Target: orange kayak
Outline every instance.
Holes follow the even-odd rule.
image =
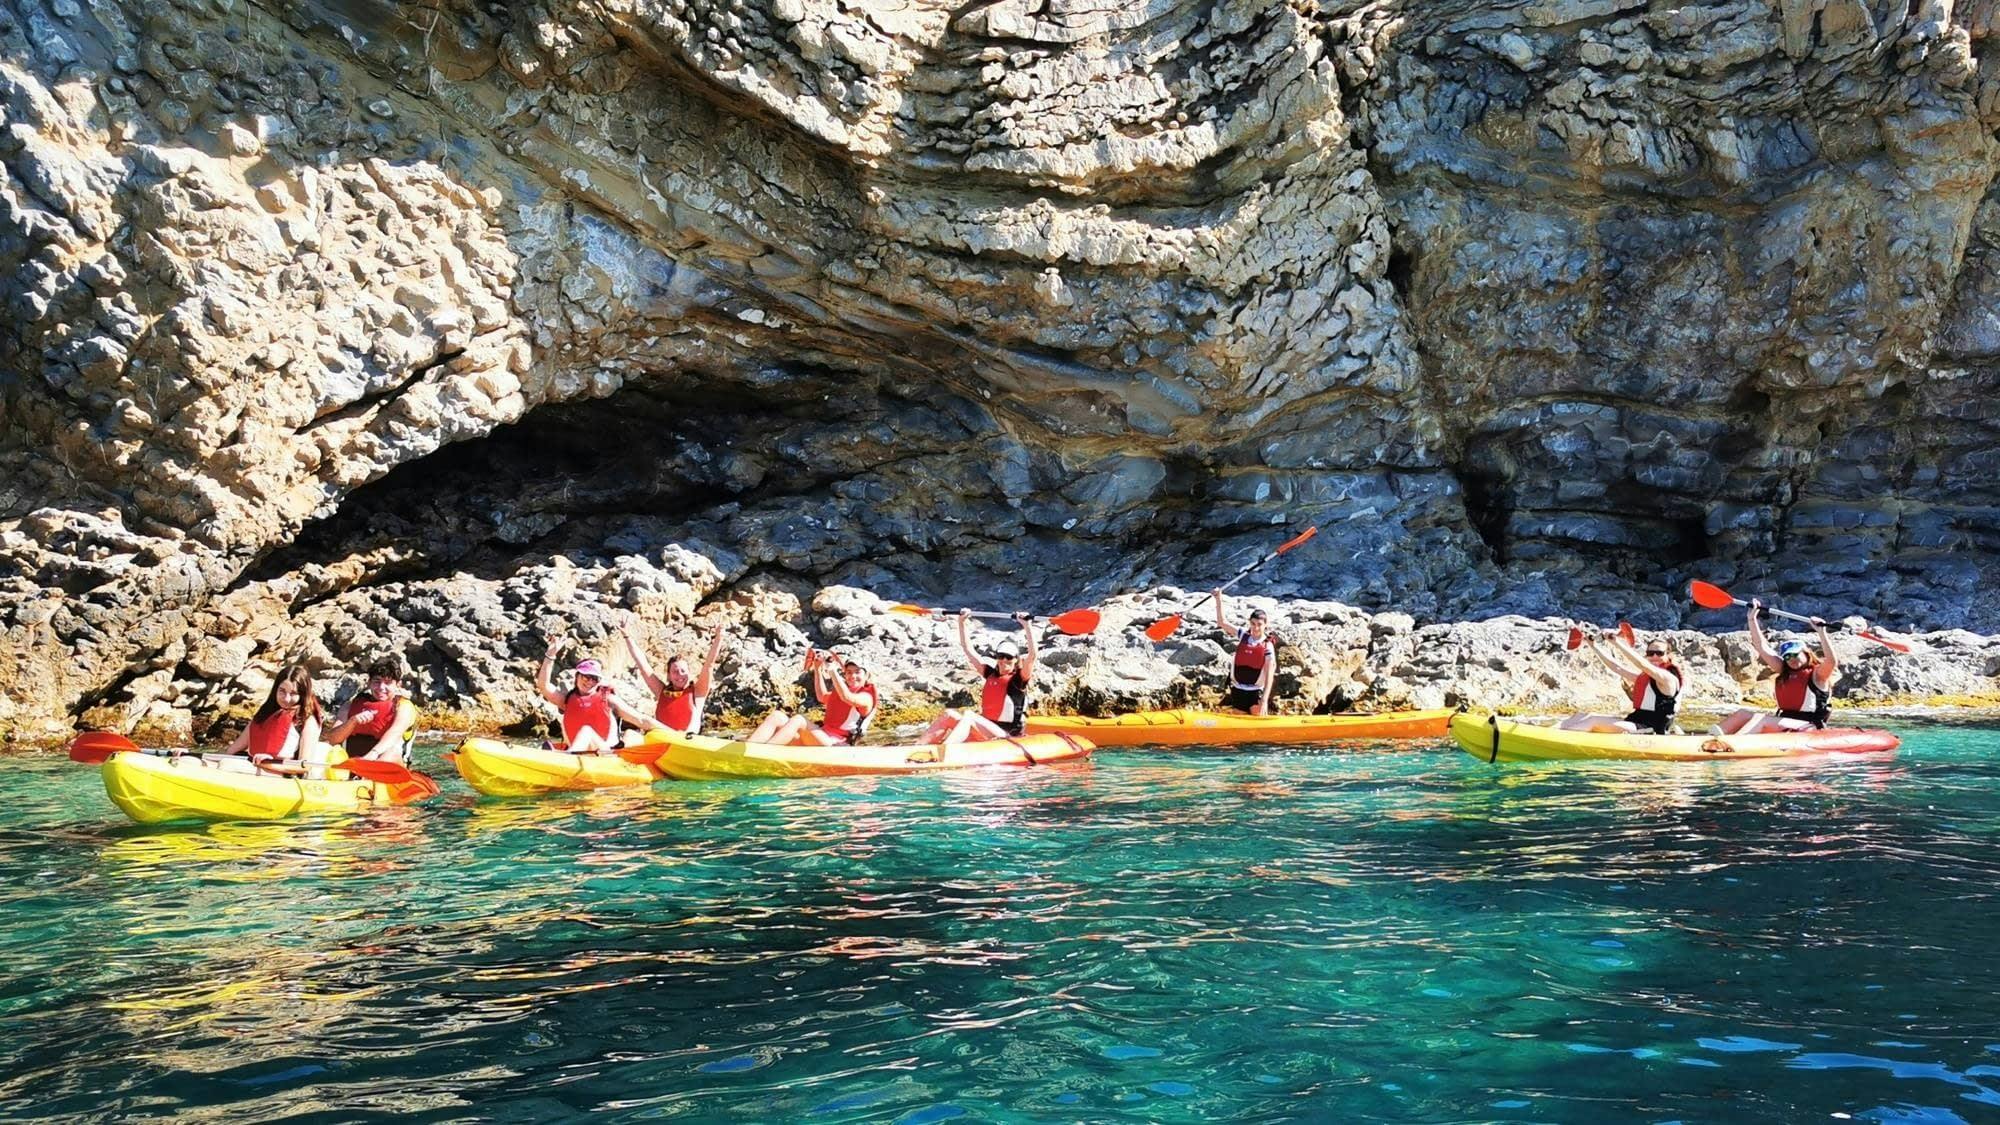
[[[1220,745],[1243,743],[1312,743],[1345,740],[1414,739],[1443,739],[1453,710],[1445,709],[1360,715],[1256,716],[1241,713],[1182,709],[1131,713],[1107,718],[1072,716],[1029,716],[1025,725],[1028,733],[1066,734],[1086,738],[1101,747]]]

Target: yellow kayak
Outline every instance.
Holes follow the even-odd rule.
[[[1461,748],[1484,761],[1621,760],[1656,761],[1725,761],[1799,757],[1813,754],[1881,752],[1896,749],[1900,738],[1884,730],[1830,729],[1743,735],[1657,735],[1568,731],[1487,715],[1460,713],[1451,720],[1451,735]]]
[[[123,751],[107,758],[100,769],[108,797],[131,819],[145,825],[180,821],[271,820],[316,813],[352,813],[375,806],[404,804],[436,793],[429,783],[387,785],[336,774],[334,779],[316,781],[249,771],[248,761],[212,763],[195,754],[168,756]]]
[[[512,744],[484,738],[470,738],[461,743],[455,754],[455,765],[462,778],[478,792],[493,796],[525,796],[552,792],[649,785],[663,777],[657,770],[625,761],[615,755],[577,754],[530,745]]]
[[[1453,711],[1446,709],[1359,715],[1255,716],[1237,712],[1183,709],[1132,713],[1106,718],[1039,715],[1026,718],[1026,732],[1064,734],[1086,738],[1099,747],[1217,745],[1241,743],[1302,743],[1357,739],[1442,739]]]
[[[687,780],[713,780],[737,778],[817,778],[861,775],[908,774],[989,766],[1019,767],[1082,760],[1095,748],[1089,741],[1071,736],[1049,734],[999,740],[935,745],[807,747],[759,744],[701,736],[671,735],[664,740],[665,750],[655,765],[669,777]]]

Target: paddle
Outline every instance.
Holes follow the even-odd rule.
[[[1098,610],[1090,608],[1078,608],[1045,618],[1030,618],[1043,620],[1060,632],[1071,636],[1089,635],[1098,628],[1101,616]],[[890,607],[889,612],[914,616],[947,617],[956,615],[951,611],[908,604],[898,604]],[[974,611],[969,615],[977,618],[1000,619],[1012,619],[1013,615],[1009,613],[982,611]]]
[[[1571,625],[1565,644],[1566,650],[1575,651],[1583,645],[1585,638],[1580,626]],[[1637,647],[1636,633],[1630,623],[1621,621],[1617,628],[1618,635],[1626,644]]]
[[[1712,610],[1749,606],[1748,602],[1736,598],[1718,586],[1699,580],[1691,580],[1689,588],[1690,597],[1701,607]],[[1854,635],[1900,653],[1911,653],[1910,646],[1881,636],[1864,627],[1854,631]],[[1773,616],[1812,625],[1812,618],[1764,606],[1763,610]],[[1833,627],[1842,628],[1840,624],[1834,623]]]
[[[80,733],[70,744],[68,754],[70,760],[85,764],[101,764],[117,752],[144,752],[143,748],[125,736],[106,731],[87,731]]]
[[[1217,588],[1216,592],[1229,589],[1260,567],[1306,542],[1316,534],[1317,527],[1313,526],[1243,568],[1234,576]],[[1215,592],[1211,592],[1179,613],[1156,622],[1144,631],[1146,637],[1154,643],[1161,643],[1173,635],[1180,627],[1186,614],[1198,609]]]

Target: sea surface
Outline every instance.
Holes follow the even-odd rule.
[[[345,818],[163,830],[125,824],[92,770],[52,755],[0,759],[0,1118],[863,1121],[2000,1121],[2000,728],[1939,722],[1908,724],[1896,755],[1789,763],[1491,766],[1451,749],[1102,751],[1086,765],[892,779],[684,784],[535,800],[479,800],[425,747],[446,791],[430,804]]]

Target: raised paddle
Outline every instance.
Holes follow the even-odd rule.
[[[1042,619],[1061,633],[1074,636],[1091,634],[1098,628],[1101,616],[1098,610],[1090,608],[1077,608]],[[956,615],[952,611],[907,604],[898,604],[890,607],[888,612],[914,616],[947,617]],[[1012,619],[1014,615],[1009,613],[982,611],[973,611],[971,617],[993,619]]]
[[[1690,597],[1701,607],[1713,610],[1747,606],[1751,603],[1736,598],[1718,586],[1699,580],[1691,580],[1689,587]],[[1854,631],[1854,635],[1900,653],[1912,652],[1910,646],[1881,636],[1864,627]],[[1812,618],[1764,606],[1763,610],[1773,616],[1810,625],[1814,623]],[[1833,628],[1843,628],[1839,623],[1833,623]]]
[[[1573,652],[1583,645],[1585,639],[1582,629],[1572,624],[1565,642],[1565,649]],[[1637,647],[1636,633],[1630,623],[1621,621],[1617,628],[1618,635],[1626,644]]]
[[[1267,554],[1260,557],[1240,570],[1236,575],[1179,613],[1156,622],[1144,631],[1147,638],[1157,644],[1165,641],[1179,629],[1186,614],[1194,611],[1217,592],[1229,589],[1258,568],[1308,541],[1317,533],[1317,526],[1312,526]]]

